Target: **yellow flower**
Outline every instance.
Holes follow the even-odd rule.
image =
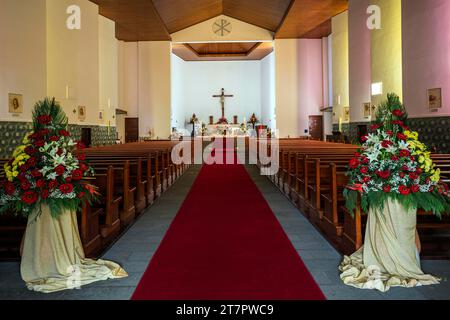
[[[439,182],[440,180],[440,169],[437,169],[434,173],[430,178],[431,181],[434,182]]]

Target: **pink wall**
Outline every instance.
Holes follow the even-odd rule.
[[[404,102],[410,116],[415,117],[438,116],[450,116],[450,0],[402,0],[403,53],[403,86]],[[427,88],[442,88],[443,108],[438,112],[429,112],[427,108]]]
[[[364,118],[362,104],[371,101],[371,36],[370,31],[367,27],[366,22],[368,17],[366,10],[370,4],[370,0],[349,0],[349,16],[348,20],[349,26],[349,89],[350,115],[351,122],[370,121]]]
[[[309,130],[309,115],[322,115],[320,109],[324,106],[323,95],[323,71],[322,48],[322,39],[300,39],[298,42],[298,103],[299,110],[298,117],[298,125],[299,135],[305,135],[304,130]]]

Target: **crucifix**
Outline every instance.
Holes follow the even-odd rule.
[[[213,95],[214,98],[220,98],[221,105],[222,111],[222,117],[220,120],[220,122],[227,122],[225,116],[225,98],[234,97],[234,95],[227,95],[225,94],[225,90],[223,87],[221,90],[221,94],[219,95]]]

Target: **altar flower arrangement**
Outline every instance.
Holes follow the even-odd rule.
[[[67,210],[75,211],[80,208],[85,201],[90,203],[97,198],[96,188],[82,179],[94,175],[93,169],[86,162],[86,155],[79,151],[84,148],[83,143],[74,141],[67,130],[68,120],[62,109],[54,100],[46,99],[36,104],[33,113],[33,131],[25,136],[22,143],[14,152],[11,160],[4,165],[6,180],[0,183],[0,214],[7,211],[28,216],[34,211],[40,212],[41,205],[45,204],[49,206],[51,215],[55,218]],[[80,152],[75,155],[76,149]]]
[[[397,95],[388,93],[388,99],[378,109],[376,121],[371,127],[370,133],[362,139],[363,143],[360,149],[349,162],[349,184],[344,193],[347,208],[352,212],[357,206],[358,193],[361,197],[361,208],[367,212],[369,208],[376,209],[382,209],[387,199],[398,200],[407,210],[414,209],[422,209],[433,213],[438,216],[445,212],[450,212],[450,200],[448,186],[440,181],[440,169],[436,169],[430,157],[431,153],[424,144],[420,142],[418,133],[411,130],[407,124],[408,119],[407,114]]]

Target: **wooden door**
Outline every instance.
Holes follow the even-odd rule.
[[[91,147],[92,141],[92,129],[90,128],[82,128],[81,131],[81,141],[87,148]]]
[[[323,133],[324,135],[323,126],[323,116],[309,116],[309,130],[311,138],[311,139],[316,140],[323,140]]]
[[[125,141],[126,143],[133,142],[137,142],[139,139],[139,118],[125,118]]]

